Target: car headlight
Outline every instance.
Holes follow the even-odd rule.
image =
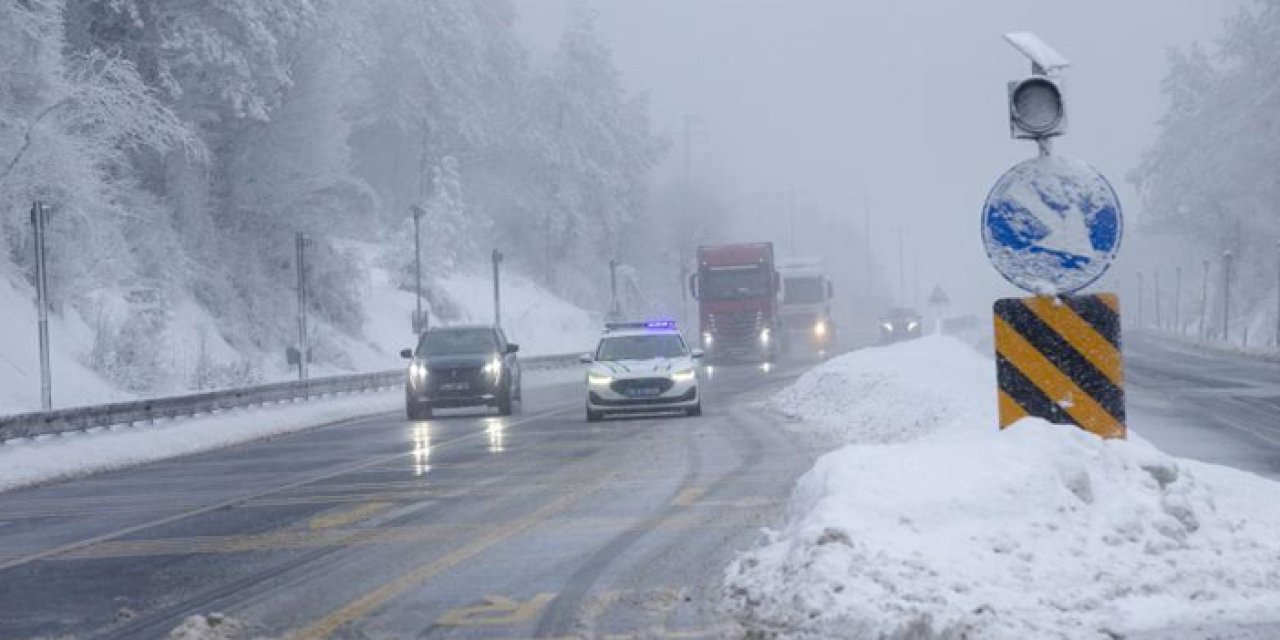
[[[423,363],[417,362],[410,363],[408,374],[409,373],[410,380],[415,386],[425,381],[428,375],[428,369]]]
[[[893,324],[889,322],[882,322],[881,326],[884,330],[889,331],[893,331]]]
[[[912,321],[908,323],[907,329],[908,331],[912,331],[916,329],[919,325],[920,324],[916,321]]]
[[[694,369],[688,369],[675,372],[671,375],[671,379],[675,382],[688,382],[694,380],[696,376]]]
[[[612,376],[605,374],[590,372],[587,376],[588,384],[591,385],[601,386],[610,384],[613,380]]]
[[[502,372],[502,367],[503,363],[501,359],[495,357],[483,366],[482,371],[485,374],[490,376],[495,379],[499,378]]]
[[[769,344],[771,337],[771,330],[768,328],[761,329],[760,338],[761,343],[766,345]]]
[[[828,330],[826,322],[823,320],[818,320],[815,324],[813,329],[815,336],[820,338],[825,336]]]

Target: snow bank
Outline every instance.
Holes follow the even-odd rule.
[[[96,430],[89,433],[45,437],[32,440],[12,441],[0,446],[0,491],[190,454],[304,429],[331,422],[403,408],[403,393],[392,391],[308,401],[304,403],[234,410],[226,413],[167,422],[161,421],[157,425]]]
[[[1161,637],[1185,624],[1276,622],[1280,611],[1280,484],[1232,469],[1172,458],[1140,441],[1105,441],[1078,430],[1027,418],[1003,433],[996,430],[993,363],[951,339],[932,338],[844,356],[806,375],[776,400],[778,406],[805,420],[800,424],[857,442],[826,455],[796,484],[783,525],[729,567],[725,589],[726,606],[753,631],[789,637],[918,638],[1108,638],[1145,630]]]

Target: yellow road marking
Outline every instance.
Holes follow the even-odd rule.
[[[532,528],[552,515],[568,508],[583,497],[595,491],[597,487],[588,485],[555,499],[523,517],[512,522],[507,526],[493,529],[465,545],[382,586],[355,600],[290,636],[294,640],[308,640],[328,637],[344,625],[364,617],[394,598],[485,551],[492,546]]]
[[[997,348],[1002,355],[1079,424],[1084,429],[1104,437],[1118,437],[1123,435],[1123,426],[1090,396],[1082,390],[1065,374],[1059,370],[1001,318],[997,316],[995,320]]]
[[[1067,305],[1053,298],[1038,296],[1024,301],[1028,309],[1056,332],[1114,384],[1118,386],[1123,386],[1122,364],[1120,350],[1096,331],[1094,327],[1081,318]]]
[[[672,505],[679,506],[691,506],[706,492],[705,488],[694,487],[686,489],[678,494],[671,502]]]
[[[371,502],[344,509],[334,513],[322,514],[313,518],[309,521],[308,528],[314,530],[338,528],[355,523],[387,510],[394,506],[394,503],[382,502]]]
[[[512,625],[529,621],[557,596],[553,593],[540,593],[527,602],[519,602],[510,598],[501,596],[486,596],[482,604],[456,608],[447,611],[437,620],[437,624],[452,626]]]

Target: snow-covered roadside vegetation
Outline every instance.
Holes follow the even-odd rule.
[[[32,307],[32,235],[28,212],[37,199],[50,210],[48,249],[55,357],[55,404],[63,406],[110,398],[244,384],[286,376],[282,352],[295,341],[294,233],[311,236],[308,275],[315,372],[388,367],[382,357],[408,340],[412,284],[412,206],[420,206],[428,307],[436,318],[487,320],[475,293],[493,247],[505,251],[513,298],[537,298],[536,305],[604,309],[608,286],[600,265],[617,256],[639,267],[665,258],[650,251],[653,225],[643,225],[649,172],[665,147],[650,125],[644,99],[626,88],[585,4],[572,11],[557,51],[536,57],[516,36],[516,3],[510,0],[194,2],[167,0],[19,0],[0,3],[0,231],[7,247],[0,260],[0,287],[6,309],[0,358],[10,362],[0,386],[35,390],[0,397],[0,412],[31,409],[38,390],[33,324],[22,309]],[[578,329],[588,315],[576,312],[547,329]]]
[[[1169,457],[1138,438],[1105,441],[1078,430],[1027,418],[1003,432],[996,430],[993,363],[951,338],[934,337],[843,356],[806,374],[776,398],[776,407],[794,418],[788,428],[848,444],[824,456],[796,485],[783,524],[728,568],[724,602],[750,630],[787,637],[919,638],[1115,638],[1142,631],[1161,633],[1181,626],[1273,622],[1280,603],[1280,484],[1229,468]]]

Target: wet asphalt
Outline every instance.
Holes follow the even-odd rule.
[[[503,418],[484,411],[457,411],[429,421],[409,422],[399,413],[366,417],[221,450],[0,495],[0,638],[164,638],[188,616],[220,613],[244,625],[244,638],[711,638],[736,633],[715,609],[724,569],[734,554],[755,542],[762,527],[776,524],[789,489],[813,458],[782,434],[760,400],[796,376],[804,367],[721,366],[704,379],[704,417],[643,417],[588,424],[583,417],[583,382],[528,381],[520,414]]]

